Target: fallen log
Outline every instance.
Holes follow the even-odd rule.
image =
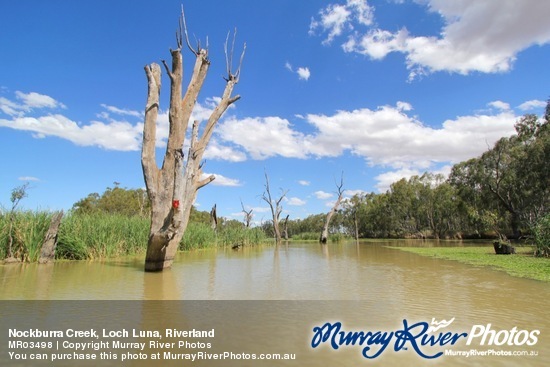
[[[492,244],[494,245],[494,249],[496,254],[502,254],[506,255],[511,254],[515,254],[515,247],[509,244],[501,242],[502,241],[496,241]]]

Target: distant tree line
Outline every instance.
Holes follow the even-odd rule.
[[[493,146],[480,156],[454,165],[448,178],[438,174],[429,173],[400,180],[392,184],[387,192],[359,194],[345,200],[330,222],[329,233],[361,238],[468,238],[497,237],[514,239],[539,233],[549,233],[543,223],[550,223],[550,100],[542,118],[531,114],[524,115],[515,125],[516,132],[513,136],[501,138]],[[73,209],[77,214],[97,211],[129,215],[150,216],[150,204],[144,190],[122,188],[117,185],[108,189],[101,195],[94,193],[74,204]],[[321,213],[302,219],[289,219],[285,224],[289,238],[318,239],[327,214]],[[208,212],[192,209],[191,222],[210,223],[210,217]],[[273,236],[273,226],[269,220],[260,224],[267,236]],[[238,221],[220,218],[225,225],[238,226]]]
[[[354,196],[346,200],[331,224],[331,232],[361,238],[471,238],[498,237],[502,239],[516,239],[535,235],[540,253],[548,256],[550,247],[550,101],[542,118],[532,114],[524,115],[515,125],[516,132],[513,136],[501,138],[493,146],[480,156],[454,165],[448,178],[430,173],[399,180],[391,185],[388,191],[380,194],[368,193]],[[322,226],[324,214],[317,214],[304,219],[292,220],[288,224],[291,235],[299,236],[304,233],[317,233]]]

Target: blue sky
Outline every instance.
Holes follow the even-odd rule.
[[[237,27],[237,51],[246,42],[246,53],[236,91],[242,97],[221,119],[205,156],[204,172],[217,175],[217,180],[200,190],[196,204],[200,210],[208,210],[216,203],[220,215],[242,220],[241,202],[254,213],[256,222],[270,218],[261,199],[267,171],[274,195],[288,189],[283,212],[295,219],[326,211],[335,199],[336,184],[343,171],[346,196],[361,191],[385,192],[393,181],[426,171],[449,173],[450,165],[481,154],[499,138],[514,133],[513,124],[525,113],[542,114],[549,96],[550,74],[547,66],[550,59],[550,2],[537,0],[443,0],[234,1],[192,0],[183,2],[190,36],[208,43],[212,66],[192,118],[205,119],[223,90],[225,63],[223,46],[227,32]],[[0,4],[0,206],[8,209],[11,190],[27,181],[31,185],[22,207],[29,209],[69,209],[75,202],[93,192],[101,193],[116,181],[124,188],[144,187],[140,159],[142,125],[147,85],[143,66],[169,58],[169,47],[173,48],[181,1],[101,0],[97,1],[19,0]],[[169,82],[165,77],[158,132],[166,132]],[[165,136],[159,134],[157,156],[163,156]],[[184,49],[184,65],[193,65],[194,55]]]

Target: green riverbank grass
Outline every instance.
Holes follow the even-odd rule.
[[[487,266],[494,269],[504,271],[513,276],[526,278],[550,282],[550,259],[541,257],[533,257],[534,247],[516,247],[517,254],[511,255],[496,255],[492,246],[490,247],[433,247],[429,248],[409,247],[389,247],[413,253],[423,256],[439,258],[439,259],[454,260],[463,263],[476,266]]]
[[[124,256],[145,254],[149,235],[150,219],[141,217],[102,213],[81,214],[67,213],[63,218],[59,229],[56,256],[56,260],[93,260],[115,258]],[[0,214],[0,264],[6,256],[9,239],[9,228],[12,223],[11,236],[13,240],[12,251],[15,257],[26,262],[37,262],[39,257],[41,246],[50,223],[53,213],[42,211],[17,211],[12,214]],[[206,248],[231,246],[252,246],[269,242],[261,228],[245,228],[241,225],[221,225],[216,232],[208,224],[200,223],[189,223],[179,249],[183,251]]]

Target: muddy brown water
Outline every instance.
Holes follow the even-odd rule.
[[[59,262],[47,265],[29,264],[0,266],[0,302],[3,324],[23,330],[37,327],[66,329],[76,324],[100,329],[159,330],[178,328],[217,329],[210,351],[226,351],[296,353],[296,361],[254,361],[250,360],[196,361],[189,365],[280,366],[352,365],[465,366],[550,366],[550,322],[548,317],[549,283],[512,277],[498,271],[465,265],[454,261],[433,259],[393,249],[392,246],[466,246],[472,244],[463,242],[369,241],[360,243],[348,242],[323,246],[313,243],[293,243],[278,247],[253,247],[240,250],[222,249],[180,253],[172,268],[161,273],[144,273],[142,257],[90,262]],[[447,350],[477,353],[475,356],[445,355],[431,360],[421,357],[410,342],[397,352],[394,338],[377,358],[369,359],[362,357],[363,346],[340,346],[337,351],[326,342],[312,349],[313,329],[328,323],[341,322],[344,331],[387,332],[405,329],[404,322],[408,324],[454,319],[452,325],[435,333],[446,332],[471,334],[484,328],[498,334],[493,344],[479,336],[466,346],[466,336],[454,344],[421,346],[419,350],[428,356]],[[5,339],[0,339],[0,361],[13,365],[48,365],[10,360]],[[536,330],[536,343],[528,344],[528,334]],[[129,361],[127,365],[151,365],[151,361]],[[163,365],[181,365],[181,361],[163,361]],[[372,344],[371,355],[382,345]],[[118,364],[107,360],[100,365]]]

